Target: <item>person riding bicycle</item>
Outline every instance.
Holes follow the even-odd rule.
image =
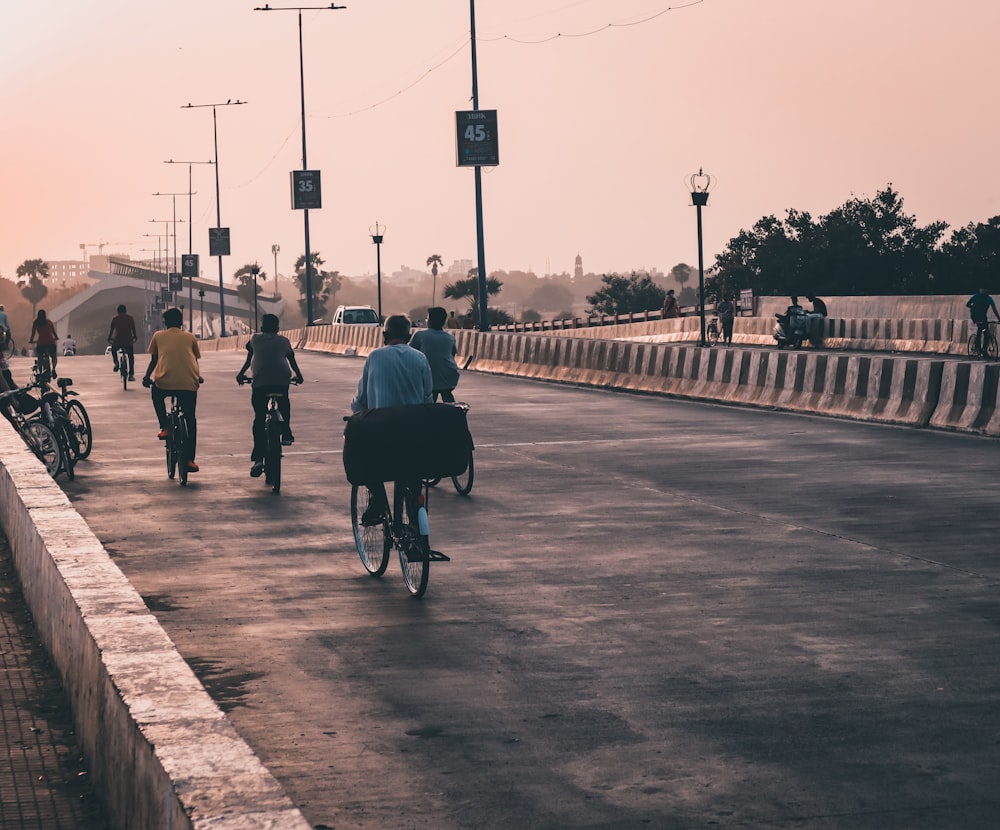
[[[410,345],[425,354],[431,369],[434,401],[440,396],[442,401],[452,404],[455,400],[453,392],[459,380],[459,371],[455,359],[457,352],[455,337],[442,329],[447,321],[447,310],[442,307],[430,307],[428,311],[427,320],[428,328],[417,331],[410,340]]]
[[[983,331],[987,330],[989,311],[992,308],[995,317],[1000,321],[1000,314],[993,299],[987,292],[986,288],[980,288],[977,294],[972,295],[966,304],[970,311],[971,320],[977,324],[976,343],[976,350],[982,352]]]
[[[193,334],[183,331],[183,312],[177,308],[170,308],[163,312],[162,319],[166,328],[155,333],[149,344],[150,362],[142,381],[143,386],[151,388],[153,405],[160,429],[157,438],[165,441],[168,435],[169,421],[164,400],[171,395],[177,398],[187,422],[190,445],[188,473],[199,472],[199,467],[195,462],[197,439],[196,407],[198,391],[201,380],[198,361],[201,356],[197,341]]]
[[[119,350],[123,351],[128,360],[128,379],[134,382],[134,343],[138,340],[137,336],[134,318],[126,313],[126,307],[123,303],[117,306],[117,313],[110,323],[108,341],[111,345],[114,367],[113,372],[119,372]]]
[[[77,341],[68,333],[62,344],[62,348],[63,356],[72,356],[77,354]]]
[[[48,356],[52,377],[57,377],[56,367],[57,363],[57,348],[58,336],[54,323],[47,319],[46,311],[39,309],[32,325],[29,343],[37,343],[36,354],[38,358],[42,358],[44,354]]]
[[[245,383],[247,368],[252,370],[252,390],[251,401],[254,414],[252,429],[253,442],[250,475],[256,478],[263,474],[266,443],[266,419],[269,395],[279,392],[278,408],[283,420],[284,433],[281,439],[282,445],[291,445],[294,441],[290,426],[290,410],[289,387],[293,371],[295,383],[303,383],[303,377],[295,358],[294,351],[289,340],[278,333],[280,320],[275,314],[263,314],[261,332],[253,335],[246,346],[247,354],[246,360],[236,376],[237,383]]]
[[[354,413],[368,409],[433,403],[433,389],[431,369],[425,354],[408,345],[410,338],[410,320],[404,315],[392,315],[386,320],[383,332],[384,346],[373,350],[366,359],[356,395],[351,402],[351,408]],[[369,506],[362,517],[362,524],[376,524],[388,505],[384,486],[372,488]]]

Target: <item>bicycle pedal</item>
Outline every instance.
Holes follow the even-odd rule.
[[[429,553],[429,561],[439,561],[446,562],[451,561],[448,556],[438,551],[430,550]]]

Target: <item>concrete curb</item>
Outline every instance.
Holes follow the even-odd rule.
[[[61,490],[6,422],[0,429],[0,522],[8,535],[14,563],[40,637],[60,675],[73,709],[78,735],[96,790],[101,794],[114,827],[225,830],[308,830],[308,823],[205,690],[166,634]]]

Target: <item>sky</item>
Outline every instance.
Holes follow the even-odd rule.
[[[688,178],[701,168],[716,179],[703,218],[706,268],[740,230],[792,208],[821,216],[855,196],[867,199],[891,183],[921,225],[941,219],[956,228],[1000,214],[996,97],[1000,4],[987,0],[479,0],[475,3],[479,108],[498,110],[499,166],[482,168],[485,269],[571,274],[578,253],[587,273],[669,270],[679,262],[698,265],[697,231]],[[223,260],[225,277],[254,260],[273,272],[272,245],[279,244],[278,271],[286,275],[305,250],[302,212],[291,208],[290,171],[303,169],[297,12],[253,10],[256,2],[240,0],[2,0],[0,33],[0,275],[12,279],[25,258],[74,259],[103,250],[151,258],[161,246],[173,249],[174,209],[178,252],[188,251],[188,164],[164,164],[215,159],[212,104],[240,100],[246,105],[216,107],[222,227],[230,227],[232,254]],[[477,259],[474,171],[456,166],[455,112],[473,109],[469,3],[446,0],[341,0],[344,9],[302,12],[308,169],[321,171],[323,207],[309,212],[311,245],[327,268],[351,277],[376,272],[376,251],[369,232],[380,223],[382,274],[408,267],[423,269],[432,253],[445,260]],[[214,167],[198,163],[191,168],[193,248],[207,277],[217,274],[216,260],[208,258],[208,228],[217,224]]]

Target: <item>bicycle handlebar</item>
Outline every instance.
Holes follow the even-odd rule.
[[[253,376],[244,375],[242,381],[237,377],[237,382],[240,386],[244,385],[248,383],[252,383],[253,379]],[[299,385],[303,382],[293,378],[288,382],[292,385]]]

